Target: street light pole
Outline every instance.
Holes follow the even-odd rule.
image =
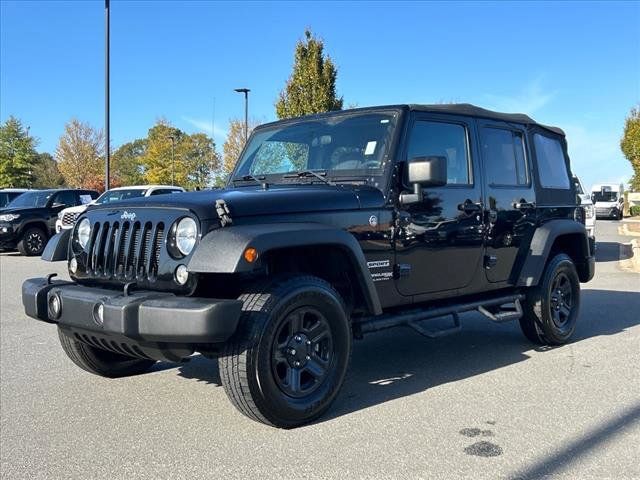
[[[234,90],[239,93],[244,93],[245,105],[245,124],[244,128],[245,138],[245,144],[246,144],[248,137],[248,94],[251,90],[247,88],[238,88]]]
[[[105,191],[109,190],[110,184],[110,87],[109,83],[110,79],[110,25],[109,4],[109,0],[105,0],[105,136],[106,146],[105,151],[106,155],[105,164]]]

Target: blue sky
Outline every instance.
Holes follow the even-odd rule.
[[[586,187],[599,180],[628,180],[632,170],[619,151],[619,140],[628,110],[640,100],[640,3],[593,2],[543,3],[324,2],[254,3],[143,1],[111,1],[111,123],[112,147],[145,135],[157,118],[164,117],[182,130],[212,132],[215,102],[215,137],[220,151],[229,118],[243,116],[242,97],[232,89],[245,86],[250,87],[250,114],[262,121],[275,119],[274,101],[290,73],[295,43],[308,27],[321,36],[338,67],[338,90],[347,104],[361,106],[396,103],[471,102],[488,108],[528,113],[539,121],[562,127],[567,132],[574,171],[581,175]],[[104,2],[2,1],[0,5],[0,121],[14,114],[40,139],[39,150],[53,152],[65,123],[73,116],[101,128],[104,124]]]

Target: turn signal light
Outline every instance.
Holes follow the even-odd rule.
[[[249,263],[253,263],[258,257],[258,253],[256,249],[252,247],[248,247],[244,252],[244,259]]]

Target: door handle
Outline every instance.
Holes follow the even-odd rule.
[[[458,205],[458,210],[462,211],[468,214],[481,212],[480,211],[482,210],[482,205],[477,203],[472,202],[471,200],[467,199],[465,202]]]

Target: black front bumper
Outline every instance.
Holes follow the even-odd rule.
[[[6,223],[2,223],[0,226],[0,248],[9,248],[13,249],[16,245],[18,240],[17,230],[12,224]]]
[[[26,315],[39,320],[57,324],[80,341],[105,348],[118,344],[125,353],[141,351],[149,358],[174,360],[188,356],[195,350],[197,345],[223,343],[235,333],[243,303],[238,300],[181,297],[167,292],[137,291],[125,295],[123,291],[87,287],[72,282],[50,281],[45,278],[26,279],[22,287],[22,298]],[[53,296],[58,297],[60,308],[58,314],[51,309]],[[102,306],[103,314],[99,315],[99,306]]]

